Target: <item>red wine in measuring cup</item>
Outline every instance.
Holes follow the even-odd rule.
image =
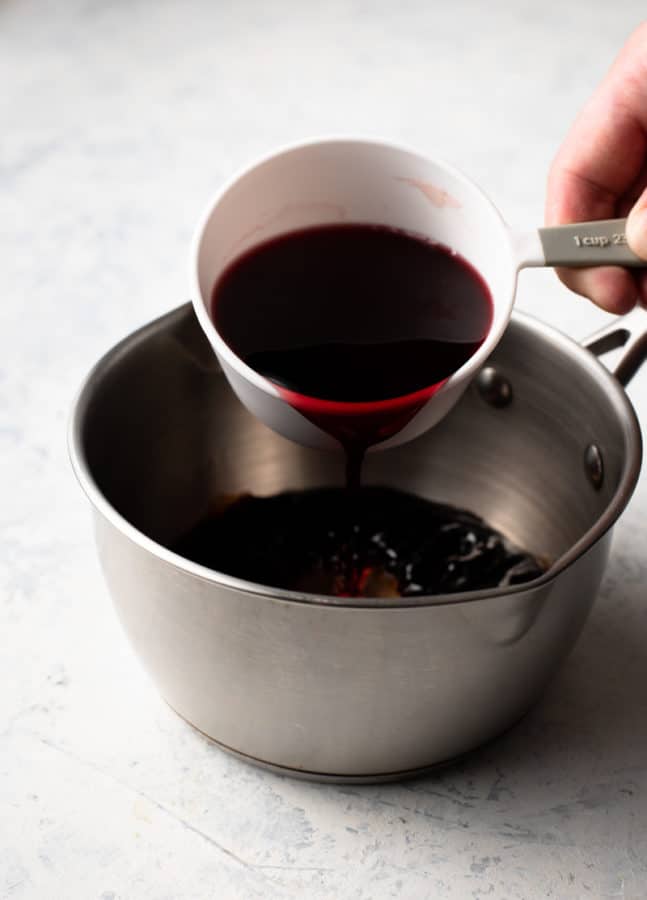
[[[491,293],[479,273],[464,259],[443,246],[405,232],[381,226],[348,224],[319,226],[285,234],[250,249],[231,264],[217,281],[212,294],[212,317],[221,337],[245,363],[275,384],[284,399],[308,419],[341,442],[347,453],[349,482],[358,482],[361,459],[368,446],[390,438],[406,425],[442,384],[476,352],[488,333],[492,319]]]

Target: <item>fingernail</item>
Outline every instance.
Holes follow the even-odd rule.
[[[643,195],[640,199],[634,206],[629,214],[626,227],[626,235],[628,244],[633,252],[647,261],[647,198]]]

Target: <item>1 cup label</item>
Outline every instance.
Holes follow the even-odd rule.
[[[596,247],[603,248],[612,245],[627,245],[627,241],[625,233],[614,233],[610,235],[573,235],[573,239],[577,247],[587,248]]]

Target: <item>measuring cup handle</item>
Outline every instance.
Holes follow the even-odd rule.
[[[588,267],[613,265],[627,267],[647,267],[647,260],[643,259],[632,252],[627,243],[626,234],[626,218],[623,218],[540,228],[531,233],[515,235],[519,268],[542,266]]]

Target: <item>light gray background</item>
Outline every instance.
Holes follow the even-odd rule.
[[[186,258],[192,227],[207,197],[231,171],[281,142],[324,132],[364,132],[402,140],[454,162],[483,185],[513,224],[540,224],[547,167],[569,123],[646,7],[637,0],[548,2],[276,0],[122,2],[1,0],[0,9],[0,374],[1,409],[0,898],[58,900],[197,900],[205,898],[595,898],[647,897],[647,477],[617,529],[614,553],[598,604],[574,653],[535,710],[509,735],[436,777],[394,786],[361,788],[308,785],[254,770],[211,747],[165,707],[135,660],[115,620],[96,562],[87,509],[70,473],[65,450],[65,421],[76,387],[94,360],[125,333],[187,298]],[[521,277],[518,305],[578,337],[595,330],[607,317],[560,287],[552,272],[531,271]],[[643,422],[647,422],[647,371],[640,373],[630,391]]]

